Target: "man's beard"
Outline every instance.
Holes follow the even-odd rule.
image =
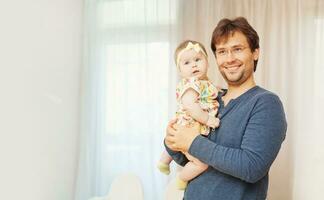
[[[229,76],[225,73],[227,72],[221,71],[221,73],[226,82],[230,85],[239,85],[245,81],[244,78],[244,70],[243,72],[239,72],[238,71],[239,75],[235,77],[230,78],[232,77],[227,77]]]

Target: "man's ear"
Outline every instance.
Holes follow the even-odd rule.
[[[254,50],[253,54],[253,58],[254,60],[258,60],[259,58],[259,53],[260,49],[258,48]]]

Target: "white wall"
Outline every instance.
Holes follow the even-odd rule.
[[[79,115],[79,92],[81,53],[81,46],[82,0],[25,0],[7,1],[1,0],[0,5],[0,160],[0,199],[51,200],[73,200],[77,158]]]

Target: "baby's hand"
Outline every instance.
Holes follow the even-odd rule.
[[[206,125],[212,128],[216,128],[219,127],[220,123],[220,122],[219,118],[213,117],[214,116],[209,116],[208,121],[207,119],[207,124]]]

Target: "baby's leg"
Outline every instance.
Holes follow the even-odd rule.
[[[162,162],[166,164],[170,164],[172,160],[172,158],[168,153],[166,150],[164,150],[161,155],[160,160]]]
[[[190,155],[191,156],[186,155],[189,160],[190,160],[183,168],[179,174],[179,178],[184,181],[189,181],[193,179],[199,175],[208,168],[208,165],[204,163]]]
[[[163,173],[167,175],[170,173],[170,168],[169,166],[172,160],[172,157],[168,154],[166,150],[164,150],[161,156],[157,166],[159,170]]]
[[[204,163],[203,163],[196,158],[187,153],[185,153],[186,157],[190,160],[183,168],[180,172],[177,178],[177,185],[178,189],[183,190],[186,188],[187,184],[187,182],[193,179],[199,175],[208,168],[208,165]]]

